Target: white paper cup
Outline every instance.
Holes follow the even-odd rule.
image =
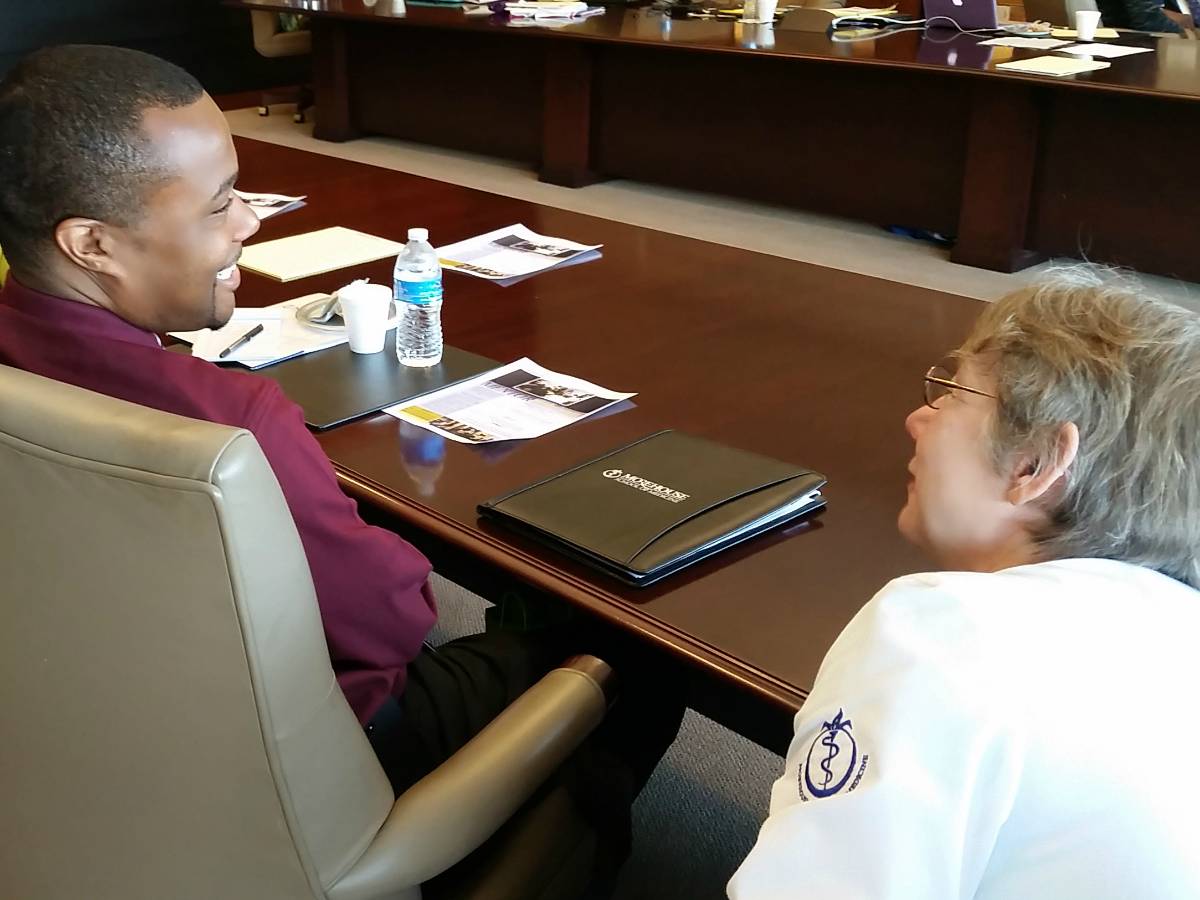
[[[743,7],[743,21],[747,23],[773,23],[778,0],[746,0]]]
[[[339,289],[338,296],[344,322],[346,326],[350,349],[355,353],[371,354],[383,351],[387,330],[387,325],[392,307],[392,291],[387,285],[364,283],[355,283]]]
[[[1075,28],[1078,40],[1082,42],[1089,42],[1094,40],[1097,27],[1100,23],[1101,12],[1092,10],[1079,10],[1074,13],[1075,19]]]

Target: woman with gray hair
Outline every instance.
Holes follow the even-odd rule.
[[[1200,331],[1200,316],[1143,295],[1135,282],[1080,267],[988,306],[952,360],[925,373],[925,402],[905,422],[915,446],[899,528],[944,570],[895,579],[867,603],[830,649],[802,712],[758,842],[728,886],[731,898],[1018,898],[1200,898],[1200,769],[1193,763],[1200,733],[1195,697],[1200,678]]]

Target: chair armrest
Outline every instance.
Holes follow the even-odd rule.
[[[271,40],[275,34],[280,32],[278,15],[272,12],[262,11],[251,11],[250,16],[251,20],[253,40],[256,47],[261,43],[265,43]]]
[[[611,668],[595,657],[577,657],[543,677],[449,759],[399,797],[367,851],[326,891],[331,900],[372,900],[421,884],[465,858],[501,827],[604,718],[613,679]]]

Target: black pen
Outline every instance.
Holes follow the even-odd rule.
[[[218,358],[222,359],[239,349],[264,330],[263,324],[259,323],[246,333],[234,341],[224,349],[219,352]]]

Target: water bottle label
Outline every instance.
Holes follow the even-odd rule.
[[[421,281],[413,281],[401,279],[395,279],[395,299],[408,303],[422,305],[440,301],[442,294],[441,278],[435,278]]]

